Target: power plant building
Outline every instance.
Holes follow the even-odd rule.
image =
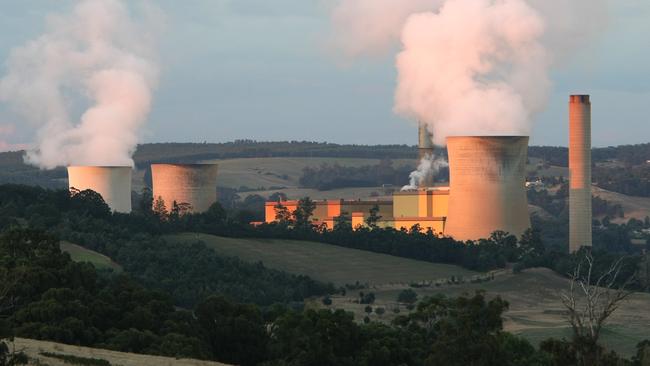
[[[340,216],[346,217],[353,227],[363,226],[372,208],[377,206],[379,219],[377,226],[408,230],[417,225],[422,232],[430,231],[439,235],[451,236],[458,240],[476,240],[489,237],[494,231],[501,230],[520,237],[530,226],[525,186],[525,170],[527,158],[528,136],[472,136],[467,137],[451,137],[447,140],[450,162],[450,186],[428,187],[392,193],[392,200],[326,200],[314,202],[316,206],[312,219],[314,223],[331,230]],[[279,208],[284,207],[290,213],[298,207],[298,201],[266,202],[266,223],[274,222]]]
[[[68,180],[69,188],[81,191],[90,189],[100,194],[112,211],[123,213],[130,213],[132,208],[131,203],[131,190],[132,168],[129,166],[70,166],[67,168],[68,174]]]
[[[571,95],[569,105],[569,177],[570,181],[569,192],[569,244],[570,252],[575,252],[583,246],[592,246],[592,220],[591,171],[591,105],[589,95]]]
[[[154,206],[159,199],[163,201],[167,211],[171,211],[174,204],[182,208],[188,213],[199,213],[207,211],[211,205],[217,201],[216,185],[217,183],[217,164],[152,164],[151,167],[153,190]]]

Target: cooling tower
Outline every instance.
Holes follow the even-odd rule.
[[[468,137],[447,137],[450,171],[450,190],[448,216],[444,233],[458,240],[475,240],[489,237],[495,230],[502,230],[517,236],[523,234],[530,226],[525,188],[525,170],[527,158],[528,136],[472,136]]]
[[[124,213],[131,213],[131,182],[132,168],[129,166],[71,166],[67,168],[68,172],[68,176],[69,188],[74,188],[81,191],[90,189],[100,194],[104,200],[113,211]]]
[[[589,95],[571,95],[569,105],[569,164],[570,178],[569,201],[570,227],[569,244],[570,252],[575,252],[582,246],[592,246],[592,217],[591,184],[591,107]]]
[[[419,164],[422,159],[428,156],[433,156],[434,151],[433,138],[432,134],[429,131],[425,123],[419,121],[418,132],[418,161],[416,165]],[[434,180],[433,175],[429,174],[420,182],[419,187],[428,187],[433,186]]]
[[[171,211],[174,201],[178,204],[189,204],[188,211],[196,213],[205,212],[217,199],[216,191],[217,177],[217,164],[151,164],[154,203],[159,197],[163,199],[167,210]]]

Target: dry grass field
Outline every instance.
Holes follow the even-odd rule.
[[[617,223],[626,222],[631,218],[635,218],[640,220],[644,220],[646,216],[650,216],[650,198],[646,197],[639,197],[629,196],[622,194],[602,189],[592,185],[593,193],[594,195],[603,199],[622,206],[625,216],[624,218],[615,218],[610,221]]]
[[[16,338],[15,343],[16,350],[24,352],[30,359],[30,365],[49,366],[60,366],[72,364],[55,357],[49,357],[43,354],[55,354],[58,356],[73,356],[84,359],[106,360],[113,366],[227,366],[221,363],[189,359],[180,359],[165,357],[144,355],[112,351],[100,349],[68,345],[58,343],[28,339]]]

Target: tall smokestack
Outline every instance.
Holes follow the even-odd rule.
[[[424,159],[432,160],[433,155],[434,151],[433,136],[429,131],[426,124],[422,122],[418,122],[418,165]],[[421,181],[420,184],[421,187],[428,187],[433,186],[434,176],[432,171],[426,174]]]
[[[81,191],[89,189],[99,193],[108,206],[114,211],[122,213],[130,213],[132,208],[131,205],[131,184],[132,168],[129,166],[68,166],[68,174],[69,188]]]
[[[528,136],[463,136],[447,138],[450,172],[450,190],[448,216],[445,226],[445,233],[457,240],[476,240],[489,237],[494,231],[501,230],[517,236],[523,234],[530,226],[525,188],[525,170],[527,158]]]
[[[569,162],[570,180],[569,199],[570,221],[569,249],[572,253],[580,249],[581,246],[592,246],[592,217],[591,176],[591,104],[589,95],[571,95],[569,105]]]

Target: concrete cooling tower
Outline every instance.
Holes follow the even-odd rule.
[[[104,200],[113,211],[124,213],[130,213],[132,208],[131,205],[131,182],[132,168],[129,166],[71,166],[67,168],[68,172],[68,176],[69,188],[74,188],[81,191],[89,189],[94,191],[100,194]]]
[[[592,246],[592,221],[591,172],[591,105],[589,95],[571,95],[569,106],[569,164],[570,178],[569,201],[570,229],[569,242],[570,252],[575,252],[583,246]]]
[[[450,170],[450,190],[448,216],[445,226],[445,234],[457,240],[475,240],[489,237],[494,231],[501,230],[517,236],[523,234],[530,226],[525,187],[525,171],[529,138],[525,136],[470,136],[466,137],[448,137],[447,142]]]
[[[184,203],[189,205],[189,212],[198,213],[205,212],[217,199],[216,191],[217,177],[217,164],[151,164],[154,203],[159,197],[163,199],[167,210],[171,211],[174,201],[178,204]]]

